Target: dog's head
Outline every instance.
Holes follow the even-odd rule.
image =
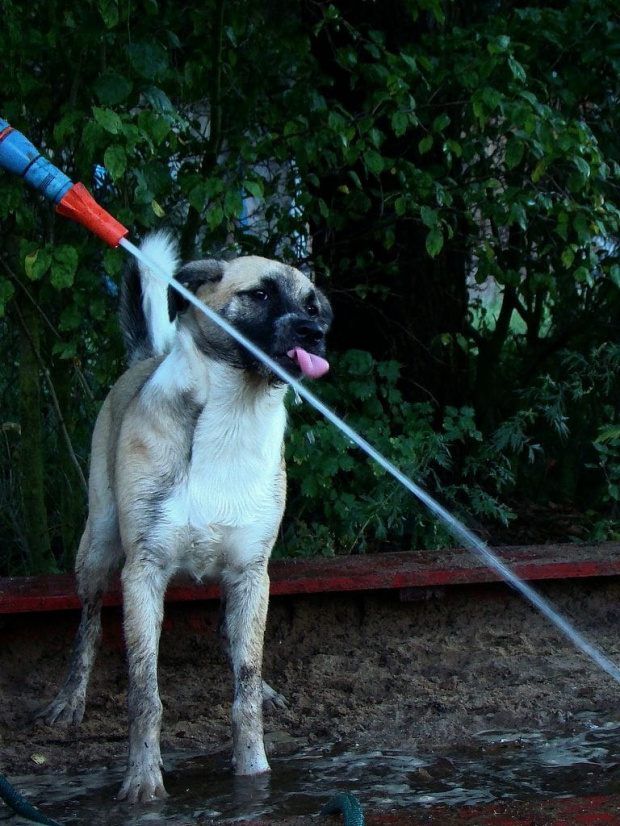
[[[302,375],[317,378],[328,370],[325,358],[325,338],[332,320],[332,312],[328,301],[306,276],[297,269],[275,261],[255,256],[239,258],[229,262],[209,259],[193,262],[182,268],[175,278],[195,294],[199,300],[217,312],[294,377]],[[189,327],[198,347],[211,357],[251,371],[271,380],[276,379],[273,373],[213,322],[174,290],[170,288],[169,301],[171,319],[182,313],[181,323]]]

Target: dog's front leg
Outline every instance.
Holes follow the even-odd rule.
[[[157,664],[164,596],[169,577],[153,562],[138,559],[127,562],[122,574],[125,634],[129,671],[128,707],[129,715],[129,760],[125,779],[118,796],[132,803],[149,801],[166,796],[162,775],[162,764],[160,750],[160,738],[162,706],[159,696],[157,677]]]
[[[262,559],[243,568],[225,572],[222,581],[225,603],[225,623],[234,682],[234,696],[232,710],[233,748],[233,760],[236,773],[242,775],[252,775],[269,771],[264,745],[262,709],[262,667],[263,645],[269,594],[269,582],[266,560]]]

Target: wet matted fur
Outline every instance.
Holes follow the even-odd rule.
[[[172,576],[179,571],[220,582],[223,602],[221,634],[235,680],[232,709],[233,757],[236,773],[248,775],[269,771],[263,743],[262,696],[277,702],[280,696],[261,681],[262,653],[269,587],[267,564],[281,522],[286,494],[283,442],[286,420],[284,401],[287,386],[199,310],[157,280],[143,265],[133,265],[124,278],[120,316],[131,366],[112,389],[102,407],[93,434],[89,488],[89,514],[77,556],[76,573],[83,610],[67,679],[56,698],[40,715],[50,724],[77,724],[83,718],[87,685],[100,639],[102,598],[111,575],[122,565],[124,621],[129,671],[129,763],[119,797],[134,802],[164,796],[160,749],[161,706],[157,681],[157,657],[165,591]],[[209,259],[188,264],[177,272],[176,278],[293,374],[317,377],[328,368],[324,358],[325,336],[331,322],[331,310],[325,297],[301,271],[275,261],[252,256],[224,262]],[[175,246],[161,233],[146,240],[141,249],[168,272],[176,272],[179,264]]]

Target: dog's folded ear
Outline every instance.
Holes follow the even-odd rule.
[[[178,282],[195,294],[200,287],[206,284],[216,284],[220,282],[224,273],[225,263],[214,259],[205,259],[190,263],[181,268],[175,277]],[[178,315],[185,311],[189,305],[187,299],[171,286],[168,290],[168,309],[171,322]]]

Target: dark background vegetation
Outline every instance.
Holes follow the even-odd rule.
[[[620,16],[616,0],[469,3],[446,0],[297,0],[208,0],[168,3],[151,0],[33,0],[29,4],[0,0],[0,114],[39,146],[75,180],[82,180],[137,239],[152,228],[168,227],[178,236],[185,257],[234,250],[282,257],[313,271],[335,305],[331,376],[315,388],[348,422],[493,542],[617,538],[620,482],[619,361]],[[116,290],[125,257],[61,217],[19,180],[0,172],[0,307],[2,426],[0,465],[0,574],[20,574],[70,569],[84,519],[90,433],[100,402],[124,365],[116,318]],[[451,541],[416,503],[309,409],[292,401],[289,443],[290,503],[277,553],[291,555],[445,547]]]

